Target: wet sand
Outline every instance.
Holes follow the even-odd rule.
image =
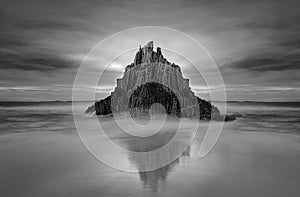
[[[137,173],[120,171],[102,164],[91,155],[83,146],[76,131],[67,133],[49,132],[7,134],[0,136],[0,196],[73,196],[181,196],[263,196],[300,196],[300,172],[299,168],[300,158],[300,139],[299,135],[252,132],[240,132],[234,129],[236,122],[226,124],[221,136],[216,146],[204,159],[197,156],[201,140],[196,140],[190,148],[178,159],[169,165],[154,171]],[[127,155],[128,161],[135,165],[140,165],[138,160]],[[131,139],[117,138],[122,143],[132,143]],[[143,143],[136,145],[143,149]]]

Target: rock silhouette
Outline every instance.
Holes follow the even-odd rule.
[[[181,70],[179,66],[166,60],[162,53],[161,48],[157,47],[156,51],[153,50],[153,41],[151,41],[142,48],[140,47],[134,58],[134,62],[126,67],[123,77],[117,80],[117,85],[114,91],[106,98],[96,102],[95,104],[87,109],[86,113],[92,113],[95,111],[97,115],[107,115],[122,112],[130,112],[131,116],[140,116],[149,114],[150,107],[153,112],[165,112],[171,116],[197,118],[201,120],[222,119],[226,119],[226,116],[221,116],[219,110],[209,102],[206,101],[196,96],[189,86],[189,79],[183,78]],[[156,103],[161,105],[152,105]],[[154,108],[150,106],[156,106]]]

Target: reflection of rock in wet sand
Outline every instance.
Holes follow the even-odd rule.
[[[172,170],[179,162],[179,158],[174,161],[166,166],[163,167],[153,171],[149,171],[139,172],[140,178],[145,189],[146,188],[155,191],[157,191],[159,187],[162,183],[166,181],[168,175]]]
[[[154,191],[158,190],[162,183],[166,181],[167,177],[177,164],[182,164],[186,162],[190,155],[190,149],[189,147],[194,138],[195,131],[193,131],[198,122],[187,119],[182,119],[179,129],[179,121],[176,119],[168,119],[164,124],[161,130],[157,133],[148,137],[140,137],[132,136],[126,133],[119,128],[115,121],[106,121],[102,122],[102,129],[109,131],[107,134],[112,141],[127,150],[128,150],[127,156],[130,163],[130,169],[133,169],[139,173],[140,179],[144,187]],[[134,127],[128,119],[124,118],[119,120],[122,121],[122,126],[131,126],[130,129],[133,129],[137,133],[141,132],[146,133],[158,124],[158,120],[154,118],[150,125],[141,129],[138,126]]]
[[[185,158],[189,157],[190,153],[190,146],[178,157],[169,164],[166,163],[171,160],[174,156],[179,154],[179,151],[183,149],[184,144],[180,143],[174,143],[171,147],[161,152],[150,152],[143,154],[129,154],[128,156],[131,163],[136,166],[139,172],[140,178],[144,187],[151,190],[156,191],[158,190],[160,185],[166,181],[167,177],[174,167],[182,162],[186,161]],[[162,167],[154,170],[146,171],[152,167],[159,165],[165,165]]]
[[[160,148],[171,141],[174,137],[178,129],[179,125],[179,121],[176,119],[168,119],[168,121],[163,123],[163,126],[160,130],[159,128],[157,133],[147,137],[140,137],[131,135],[123,131],[122,129],[128,130],[132,133],[140,134],[141,133],[148,133],[152,134],[156,129],[153,129],[158,125],[162,123],[156,119],[153,120],[152,124],[149,124],[149,126],[145,126],[141,129],[138,125],[142,122],[140,120],[136,126],[128,119],[124,118],[119,120],[121,123],[122,128],[116,123],[115,119],[110,118],[104,119],[98,118],[99,122],[100,122],[104,132],[108,135],[111,140],[119,146],[127,150],[137,152],[145,152],[155,150]]]

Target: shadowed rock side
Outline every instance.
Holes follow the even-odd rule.
[[[163,86],[164,85],[157,83],[151,82],[142,85],[137,88],[132,94],[129,100],[129,108],[131,116],[135,117],[140,116],[145,116],[149,115],[149,111],[151,107],[152,113],[166,113],[171,116],[175,116],[180,117],[181,115],[181,108],[180,103],[175,93],[167,87]],[[157,103],[161,105],[153,105]]]
[[[156,52],[153,49],[153,42],[151,41],[137,52],[135,56],[134,62],[126,67],[123,77],[121,79],[117,79],[117,85],[114,91],[106,98],[96,102],[95,104],[87,109],[86,113],[92,113],[96,112],[96,115],[105,115],[122,112],[130,112],[132,116],[139,116],[144,114],[148,114],[150,108],[155,103],[161,104],[168,115],[182,117],[199,118],[200,120],[223,119],[227,120],[227,116],[221,116],[219,110],[209,102],[199,98],[190,89],[188,79],[183,78],[180,67],[167,61],[162,54],[161,50],[158,46]],[[161,111],[157,107],[154,111]]]

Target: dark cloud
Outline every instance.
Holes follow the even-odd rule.
[[[55,56],[47,56],[44,54],[25,55],[15,54],[6,54],[4,55],[0,55],[0,69],[20,70],[29,71],[37,71],[44,72],[57,70],[62,69],[69,69],[73,67],[74,67],[75,62],[68,60]]]
[[[239,58],[235,57],[236,61],[230,62],[223,65],[222,69],[231,68],[241,69],[249,71],[260,72],[294,70],[299,70],[300,58],[300,33],[299,35],[300,27],[299,21],[300,15],[299,8],[296,7],[297,1],[291,1],[288,3],[282,3],[274,2],[270,3],[265,12],[258,14],[258,17],[252,18],[247,18],[236,26],[239,29],[248,32],[252,35],[254,35],[257,40],[261,40],[261,43],[258,42],[257,47],[250,49],[246,54]]]
[[[82,11],[85,4],[78,1],[74,2],[68,2],[62,3],[58,2],[38,1],[29,1],[25,3],[9,1],[3,1],[3,5],[0,9],[0,67],[1,71],[9,69],[16,70],[37,71],[44,72],[70,68],[76,64],[78,67],[78,64],[68,57],[72,48],[67,49],[67,43],[71,44],[65,36],[74,32],[82,32],[91,30],[91,26],[85,23],[83,19],[89,15],[88,11]],[[70,4],[75,5],[70,9]],[[80,21],[78,15],[81,15]]]
[[[43,0],[1,0],[0,12],[0,83],[9,86],[34,86],[55,84],[60,81],[72,85],[78,63],[95,44],[109,36],[122,30],[138,26],[151,25],[166,26],[180,30],[194,37],[208,49],[219,65],[224,65],[221,69],[230,69],[224,79],[236,84],[251,83],[257,86],[263,84],[272,86],[275,80],[281,79],[280,85],[291,86],[300,80],[295,76],[291,77],[292,74],[299,72],[300,24],[299,2],[290,0],[285,1],[259,0],[229,0],[223,1],[199,0],[168,0],[164,1],[156,0],[131,1],[103,0],[84,1],[80,0],[53,1]],[[119,73],[115,67],[110,73],[105,73],[102,84],[114,86]],[[251,74],[260,72],[260,80],[251,78]],[[96,71],[91,73],[97,75],[97,63],[93,62]],[[46,96],[42,93],[36,96],[42,99]],[[35,97],[31,91],[28,97]],[[266,72],[269,71],[287,71],[288,72]],[[14,97],[7,93],[6,98]],[[52,97],[61,97],[61,93]],[[36,75],[36,78],[32,79],[32,75]],[[192,82],[196,77],[191,77]],[[100,59],[106,57],[96,57]],[[254,93],[258,89],[253,89]],[[26,95],[23,90],[22,95]]]
[[[2,50],[3,51],[11,50],[15,49],[17,47],[23,47],[28,46],[28,43],[21,39],[16,38],[12,36],[8,37],[2,36],[4,35],[0,35],[0,54]]]
[[[299,27],[299,31],[295,31],[291,34],[285,34],[281,36],[282,37],[275,40],[277,46],[278,47],[289,50],[298,50],[300,47],[300,34],[297,32],[300,32],[300,28]]]
[[[300,70],[300,54],[287,54],[284,53],[280,54],[260,54],[255,56],[251,56],[232,62],[224,66],[230,68],[241,69],[258,72],[274,71],[293,70]]]
[[[15,26],[12,24],[2,25],[2,28],[0,28],[0,69],[12,69],[25,70],[48,71],[52,71],[58,69],[70,68],[75,65],[75,62],[64,57],[59,48],[48,46],[42,43],[39,43],[40,35],[43,30],[55,30],[60,29],[61,31],[69,29],[72,27],[62,23],[54,23],[45,21],[45,23],[26,23]],[[54,34],[50,34],[52,32],[47,32],[48,34],[45,34],[45,41],[47,42],[46,37]]]

